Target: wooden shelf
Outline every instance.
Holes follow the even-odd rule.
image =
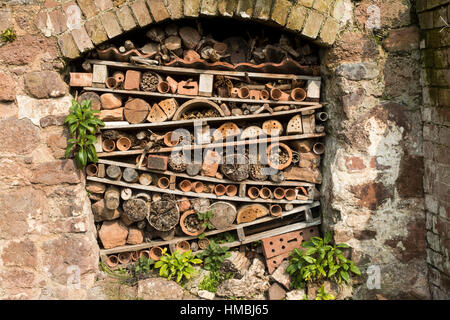
[[[197,145],[188,145],[180,147],[167,147],[161,148],[157,150],[151,150],[147,153],[166,153],[186,150],[209,149],[217,149],[229,147],[233,147],[245,145],[256,144],[265,144],[282,142],[305,139],[318,138],[325,136],[325,133],[315,133],[313,134],[307,134],[287,136],[282,136],[274,138],[255,139],[249,140],[245,140],[230,142],[213,143],[209,144]],[[141,154],[143,151],[143,149],[137,149],[135,150],[123,151],[101,152],[97,154],[99,158],[105,157],[120,156],[128,156]]]
[[[312,203],[312,200],[294,200],[290,201],[286,200],[266,199],[256,198],[258,199],[253,199],[246,197],[232,196],[234,197],[226,196],[218,196],[214,194],[210,193],[205,193],[185,192],[178,190],[162,189],[155,186],[147,186],[135,183],[128,183],[121,181],[110,180],[110,179],[89,176],[85,179],[92,181],[113,185],[146,191],[171,194],[181,196],[191,197],[198,198],[206,198],[214,200],[227,201],[237,202],[254,203],[265,203],[270,204],[274,203],[279,204],[303,204]]]
[[[180,67],[158,66],[142,65],[138,65],[130,63],[102,60],[90,59],[86,62],[93,64],[104,65],[120,69],[130,69],[148,71],[153,71],[170,74],[186,75],[190,74],[194,75],[207,74],[240,77],[244,77],[264,79],[299,80],[307,80],[320,81],[322,77],[316,76],[299,75],[289,74],[284,74],[264,73],[252,72],[234,71],[202,69]]]
[[[312,183],[303,182],[299,181],[285,181],[281,183],[276,183],[269,181],[264,181],[246,180],[238,182],[223,178],[223,179],[198,175],[192,176],[182,173],[178,173],[170,171],[161,171],[149,169],[145,167],[137,168],[137,165],[128,163],[103,159],[99,159],[97,163],[102,163],[108,165],[113,165],[126,168],[131,168],[142,171],[147,172],[163,175],[174,176],[179,177],[185,179],[197,180],[209,182],[214,183],[222,183],[240,185],[240,184],[253,185],[276,186],[287,186],[295,187],[299,186],[308,187],[312,187],[316,185]]]
[[[248,236],[245,240],[222,244],[230,247],[248,243],[251,242],[260,240],[267,237],[314,226],[319,225],[320,223],[320,218],[316,218],[311,220],[290,225]],[[266,216],[258,219],[251,222],[234,225],[228,228],[218,230],[218,229],[205,232],[205,237],[236,230],[247,227],[271,221],[274,221],[281,218],[300,213],[299,210],[305,211],[320,205],[319,201],[310,204],[295,208],[289,212],[285,212],[279,217]],[[104,255],[124,252],[137,251],[150,248],[156,246],[161,246],[176,243],[180,241],[197,239],[199,237],[193,236],[185,236],[181,237],[177,237],[171,240],[167,240],[153,241],[135,245],[128,245],[107,249],[101,249],[99,254]]]
[[[321,104],[314,104],[314,105],[286,111],[275,112],[271,114],[267,112],[255,115],[230,116],[228,117],[203,118],[199,119],[185,120],[168,121],[159,123],[148,123],[130,124],[125,121],[119,121],[105,122],[105,126],[100,128],[101,130],[114,129],[126,130],[152,128],[156,129],[160,128],[183,127],[198,125],[205,125],[209,123],[218,123],[223,122],[244,120],[245,121],[249,121],[273,118],[275,117],[295,115],[304,111],[319,109],[324,106]]]

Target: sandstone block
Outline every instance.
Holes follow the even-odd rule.
[[[115,94],[111,93],[105,93],[100,96],[100,98],[102,109],[109,110],[118,108],[122,106],[122,98],[119,96]]]
[[[150,9],[152,15],[155,21],[155,22],[159,22],[165,20],[169,18],[169,13],[166,8],[163,0],[147,0],[147,3]]]
[[[298,4],[293,6],[290,13],[286,23],[286,28],[297,31],[301,31],[303,27],[306,17],[307,11],[304,6]]]
[[[11,77],[4,73],[0,72],[0,101],[14,101],[15,97],[15,82]]]
[[[253,9],[254,1],[252,0],[239,0],[237,6],[236,11],[236,15],[242,18],[251,18],[253,13]]]
[[[94,46],[84,26],[80,27],[80,28],[72,30],[71,34],[72,34],[74,40],[80,52],[84,52],[94,48]]]
[[[324,20],[324,16],[321,14],[315,11],[310,11],[306,20],[305,25],[302,31],[302,35],[303,35],[309,38],[314,39],[318,36],[320,29]]]
[[[41,71],[35,72],[27,73],[24,78],[25,88],[28,93],[33,97],[40,99],[57,97],[64,96],[67,92],[66,86],[57,72],[51,71]]]
[[[406,28],[392,30],[389,34],[388,38],[383,41],[383,45],[388,51],[393,52],[400,52],[402,51],[409,52],[412,50],[417,50],[419,47],[419,29],[415,26],[410,27]]]
[[[188,17],[198,17],[200,8],[201,0],[184,0],[184,15]]]
[[[128,234],[128,229],[122,224],[118,220],[113,221],[104,221],[98,233],[101,241],[105,249],[108,249],[127,244],[126,243]]]
[[[270,17],[271,5],[272,7],[273,0],[256,0],[255,5],[253,12],[253,17],[257,19],[264,20],[268,20]]]
[[[325,22],[320,33],[319,40],[324,44],[331,45],[335,42],[336,36],[339,30],[339,25],[338,21],[333,19],[334,18],[328,18]]]
[[[216,15],[217,9],[217,5],[218,5],[217,1],[213,0],[203,0],[201,4],[201,8],[200,13],[206,15]]]
[[[139,0],[134,2],[130,5],[134,15],[140,27],[142,27],[146,26],[152,22],[152,19],[146,5],[144,0]]]
[[[183,7],[182,0],[168,0],[166,1],[167,7],[167,9],[170,15],[172,20],[174,20],[179,19],[183,17]]]
[[[76,44],[71,34],[69,33],[65,33],[58,37],[58,44],[64,57],[66,57],[72,59],[78,57],[80,53]]]
[[[108,37],[104,27],[103,26],[99,18],[97,17],[96,17],[87,21],[86,20],[85,27],[86,31],[92,42],[97,45],[109,39],[108,38]]]
[[[143,231],[137,228],[129,228],[129,231],[127,240],[127,244],[132,244],[130,245],[139,244],[143,243],[144,237]]]
[[[121,34],[122,30],[118,21],[116,14],[113,12],[106,12],[100,16],[100,19],[104,27],[109,38],[113,38]]]
[[[289,13],[292,3],[288,0],[275,0],[275,1],[272,13],[271,19],[283,27],[286,23],[287,17]]]
[[[136,27],[136,23],[133,17],[130,9],[126,4],[116,10],[116,14],[120,23],[120,24],[124,30],[124,31],[128,31]]]

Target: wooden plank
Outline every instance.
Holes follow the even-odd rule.
[[[315,99],[319,99],[320,97],[320,91],[321,83],[320,81],[311,79],[312,80],[308,80],[307,85],[307,97],[310,98]]]
[[[215,200],[219,200],[237,202],[262,203],[276,203],[283,204],[287,203],[296,204],[301,204],[312,203],[312,200],[294,200],[290,201],[286,200],[264,199],[259,198],[255,199],[245,198],[233,196],[234,197],[226,196],[218,196],[214,194],[205,193],[185,192],[179,190],[161,189],[155,186],[146,186],[134,183],[128,183],[121,181],[111,180],[103,178],[91,177],[88,176],[86,179],[92,181],[100,182],[102,183],[135,189],[153,192],[164,193],[172,194],[182,196],[193,197],[197,198],[199,197],[211,199]]]
[[[183,120],[169,121],[158,123],[150,123],[130,124],[124,121],[117,121],[105,122],[105,126],[100,128],[101,130],[112,129],[132,129],[155,128],[180,127],[192,126],[196,125],[200,120],[203,125],[210,123],[218,123],[232,121],[246,120],[265,119],[269,118],[272,119],[276,117],[288,116],[311,110],[319,109],[322,108],[322,104],[317,104],[312,106],[300,108],[292,110],[276,112],[272,114],[268,113],[263,113],[255,115],[250,115],[234,116],[224,117],[208,118],[187,120]]]
[[[177,237],[171,240],[167,240],[153,241],[136,245],[129,245],[108,249],[101,249],[99,254],[104,255],[123,252],[136,251],[150,248],[155,246],[159,246],[168,245],[184,240],[190,240],[197,239],[197,237],[189,236],[185,236],[181,237]],[[274,220],[280,218],[272,217],[264,217],[254,221],[238,225],[234,225],[228,228],[217,230],[213,230],[205,232],[205,236],[211,236],[213,235],[231,231],[250,226],[255,225]],[[308,205],[301,206],[305,208],[320,206],[319,202],[315,202]],[[318,221],[313,221],[312,225],[308,225],[305,227],[313,226]],[[240,245],[241,241],[237,241],[235,246]],[[257,235],[252,235],[253,238]],[[318,219],[319,223],[320,225],[320,219]]]
[[[240,146],[254,144],[274,143],[281,142],[304,139],[317,138],[325,136],[325,133],[316,133],[312,134],[307,134],[288,136],[284,136],[273,138],[255,139],[251,140],[228,142],[214,143],[210,144],[198,145],[190,145],[179,147],[167,147],[161,148],[157,150],[151,150],[147,153],[164,153],[180,151],[185,150],[194,150],[208,148],[215,149]],[[143,150],[138,148],[137,150],[121,151],[106,152],[98,153],[98,157],[126,156],[133,155],[141,154]]]
[[[240,227],[236,229],[239,241],[244,241],[245,239],[245,234],[242,226],[240,226]]]
[[[143,65],[136,65],[131,63],[110,61],[90,59],[86,62],[93,64],[100,64],[120,68],[128,69],[147,70],[158,71],[163,73],[184,75],[189,74],[206,74],[221,75],[239,77],[245,77],[267,79],[279,79],[290,80],[294,79],[301,80],[313,80],[320,81],[322,77],[316,76],[299,75],[289,74],[280,74],[262,73],[252,72],[232,71],[214,70],[206,69],[208,70],[180,67],[157,66]]]
[[[288,105],[307,106],[311,106],[319,104],[318,102],[292,101],[286,101],[264,100],[241,99],[237,98],[206,96],[198,96],[186,95],[167,93],[151,92],[134,90],[125,90],[104,88],[92,87],[87,86],[82,88],[87,91],[91,91],[107,93],[124,94],[139,96],[155,97],[160,98],[168,98],[185,99],[189,100],[195,98],[195,97],[213,101],[222,102],[235,102],[246,103],[261,104],[266,103],[272,105]]]
[[[314,186],[314,184],[305,182],[295,181],[285,181],[281,183],[276,183],[269,181],[255,181],[247,180],[240,182],[233,181],[225,178],[220,179],[212,177],[198,175],[196,176],[191,176],[187,174],[182,173],[178,173],[170,171],[161,171],[149,169],[145,167],[137,168],[137,165],[123,162],[104,159],[99,159],[98,163],[110,165],[115,165],[120,167],[131,168],[138,170],[157,174],[166,175],[195,180],[205,181],[209,182],[218,183],[237,184],[242,185],[248,184],[249,185],[257,185],[280,186]],[[245,186],[243,192],[243,196],[245,196]]]

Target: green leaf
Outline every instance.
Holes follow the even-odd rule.
[[[74,146],[74,143],[69,143],[67,146],[65,153],[65,158],[67,159],[70,153]]]
[[[315,263],[316,260],[313,258],[309,256],[305,256],[303,257],[305,261],[308,261],[306,262],[313,264],[311,263]]]
[[[329,231],[325,234],[324,240],[324,243],[327,244],[332,240],[332,231],[331,230]]]
[[[350,246],[344,243],[340,243],[342,244],[338,244],[337,247],[342,248],[350,248]]]
[[[350,281],[350,280],[348,272],[347,272],[343,270],[340,271],[340,275],[348,284]]]
[[[317,250],[316,248],[308,248],[310,249],[306,250],[305,255],[310,256],[318,251]]]
[[[361,272],[359,268],[353,264],[350,267],[350,271],[354,273],[354,274],[361,275]]]

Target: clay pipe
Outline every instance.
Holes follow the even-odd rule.
[[[165,177],[160,177],[157,182],[157,186],[162,189],[166,189],[168,188],[170,183],[169,178]]]
[[[319,142],[318,142],[313,145],[313,152],[318,155],[320,155],[324,153],[325,151],[325,145],[323,143]]]
[[[176,245],[176,250],[180,252],[181,253],[183,253],[190,250],[191,248],[191,247],[188,241],[182,240],[183,241],[179,241]]]
[[[107,267],[113,268],[117,266],[118,266],[119,262],[117,255],[111,255],[107,257],[106,264],[109,266]]]
[[[217,184],[214,188],[214,193],[218,196],[223,196],[226,192],[226,187],[222,184]]]
[[[297,190],[289,188],[291,189],[286,189],[285,192],[285,196],[286,200],[293,201],[291,200],[295,200],[296,196],[296,191]]]
[[[256,187],[253,186],[248,189],[248,195],[251,199],[255,199],[259,197],[260,190]]]
[[[102,141],[102,147],[105,152],[110,152],[114,150],[116,148],[115,141],[111,139],[106,139]]]
[[[182,180],[179,184],[179,189],[184,192],[188,192],[191,191],[192,187],[192,183],[188,180]]]
[[[155,246],[157,247],[152,247],[149,252],[149,257],[155,261],[161,260],[160,259],[162,255],[162,251],[161,247]]]
[[[277,88],[274,88],[270,90],[270,96],[271,96],[273,100],[278,101],[288,101],[289,99],[289,95],[286,93]]]
[[[87,165],[86,168],[86,174],[89,176],[96,176],[98,172],[98,168],[96,164],[90,163],[92,164]]]
[[[279,187],[278,187],[274,190],[273,194],[275,198],[275,199],[280,200],[284,198],[285,196],[285,190],[283,188]]]
[[[268,199],[272,197],[272,193],[270,189],[266,187],[264,187],[260,189],[259,196],[263,199]]]
[[[150,257],[149,250],[141,250],[139,253],[139,259],[143,257],[144,255],[148,260]]]
[[[238,92],[238,97],[242,99],[246,99],[249,98],[250,94],[250,92],[249,88],[245,87],[241,87]]]
[[[122,151],[126,151],[130,149],[131,145],[131,141],[129,138],[125,137],[120,137],[116,142],[116,146],[118,150]]]
[[[122,252],[118,254],[118,259],[121,264],[126,264],[130,262],[131,260],[131,256],[130,252]]]
[[[119,86],[125,79],[125,76],[123,72],[118,71],[113,74],[113,77],[116,81]]]
[[[282,207],[280,205],[276,204],[272,205],[271,204],[269,211],[272,216],[277,217],[281,215],[282,211]]]
[[[134,263],[135,262],[139,260],[139,255],[138,251],[135,251],[131,252],[131,259]]]
[[[269,100],[270,96],[270,94],[267,90],[263,89],[265,90],[261,90],[260,93],[260,98],[263,100]]]
[[[157,86],[157,89],[159,93],[168,93],[170,89],[170,86],[168,82],[166,81],[160,81]]]
[[[231,197],[236,195],[238,190],[236,186],[231,184],[226,186],[226,192],[227,196],[230,196]]]
[[[193,190],[197,193],[202,193],[204,188],[204,184],[202,182],[198,181],[193,184]]]
[[[316,119],[323,122],[328,120],[328,114],[325,112],[318,112],[316,115]]]
[[[115,77],[108,77],[106,80],[105,84],[107,88],[112,89],[116,89],[119,85],[119,84],[116,79]]]
[[[240,90],[239,88],[233,87],[231,91],[231,97],[233,98],[237,98],[239,94]]]
[[[292,90],[290,96],[292,100],[297,101],[301,101],[305,100],[307,95],[305,90],[301,88],[296,88]]]

